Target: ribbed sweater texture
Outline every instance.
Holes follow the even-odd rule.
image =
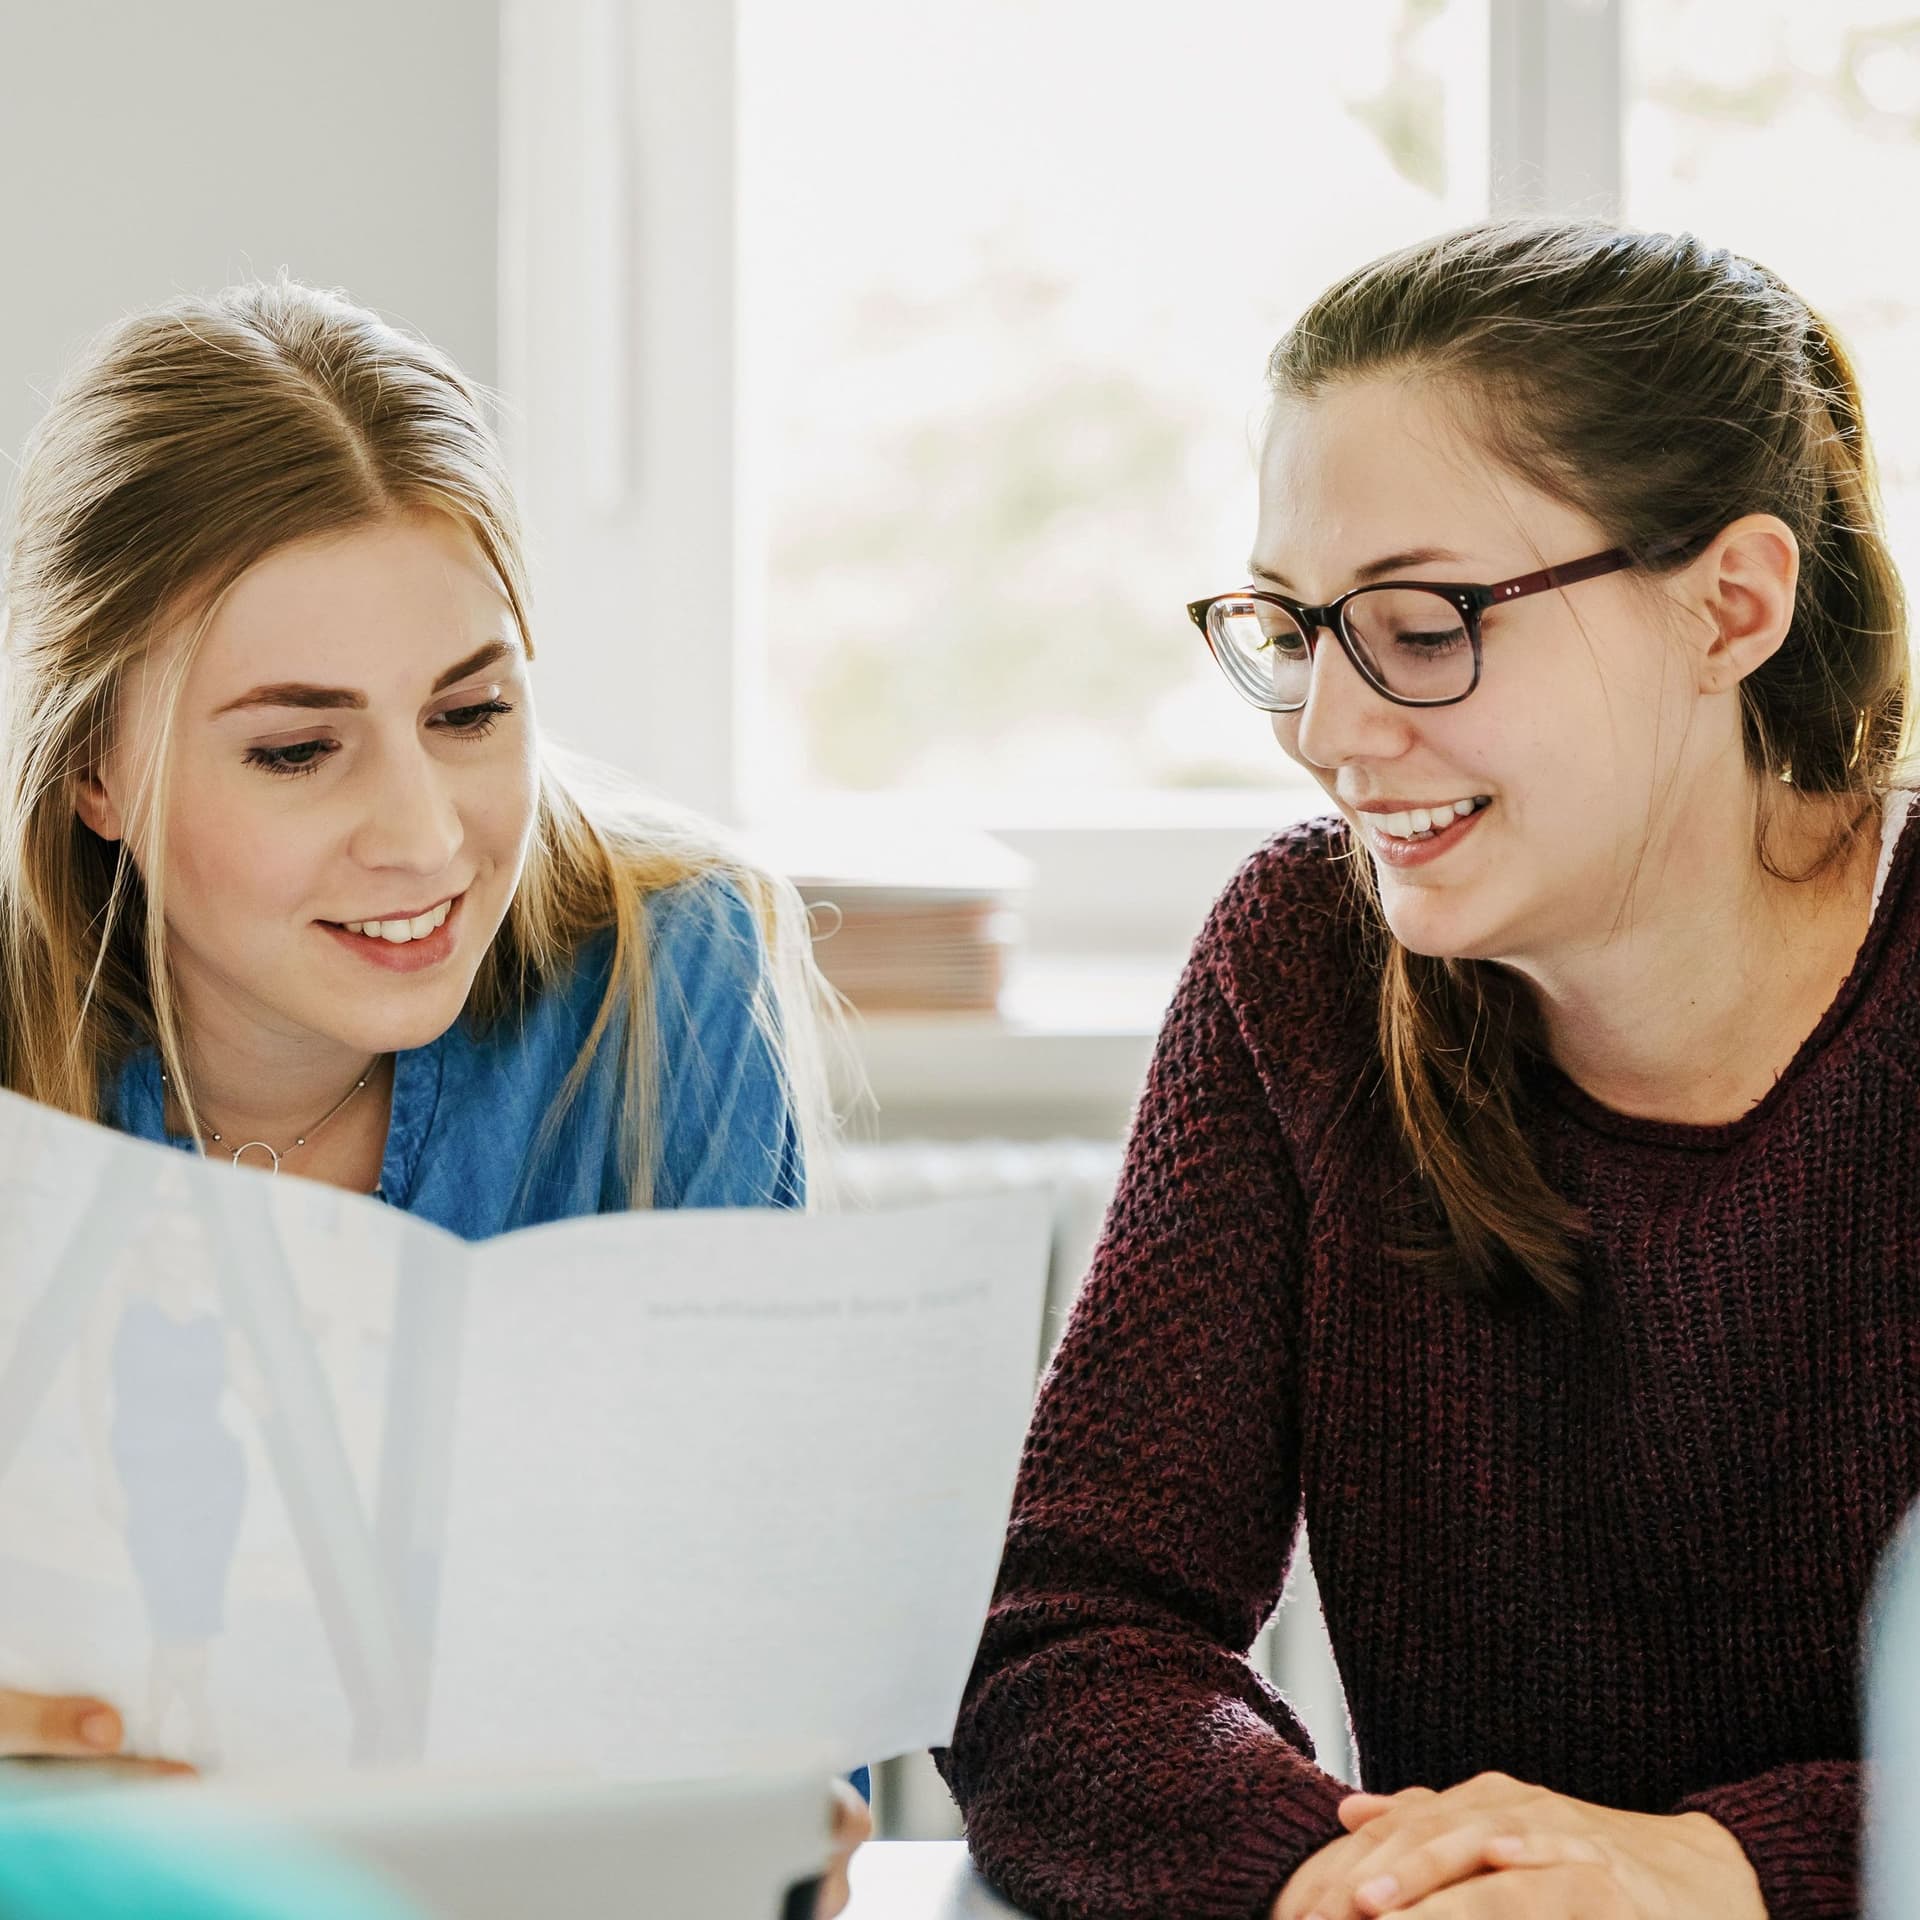
[[[1920,830],[1901,836],[1853,972],[1776,1086],[1738,1122],[1710,1127],[1637,1120],[1603,1108],[1545,1062],[1529,1070],[1519,1102],[1546,1178],[1590,1218],[1573,1314],[1539,1297],[1505,1308],[1453,1293],[1396,1256],[1410,1177],[1380,1080],[1372,972],[1343,825],[1316,821],[1256,854],[1217,903],[1176,991],[1135,1116],[1124,1171],[1090,1271],[1042,1387],[1018,1482],[999,1585],[950,1751],[939,1755],[985,1875],[1041,1920],[1259,1920],[1301,1862],[1336,1837],[1343,1784],[1316,1765],[1305,1728],[1243,1657],[1277,1603],[1304,1523],[1365,1787],[1449,1786],[1490,1768],[1613,1808],[1710,1814],[1738,1837],[1775,1920],[1855,1915],[1861,1805],[1857,1663],[1871,1573],[1920,1483]]]

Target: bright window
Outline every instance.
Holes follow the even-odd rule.
[[[1855,358],[1880,459],[1895,550],[1910,580],[1920,576],[1920,301],[1904,233],[1903,211],[1920,203],[1920,11],[1863,0],[1666,0],[1628,11],[1625,217],[1635,225],[1686,230],[1750,256],[1779,274],[1836,325]]]
[[[766,571],[744,642],[764,659],[754,805],[798,795],[912,792],[977,818],[1013,818],[1063,797],[1268,786],[1293,777],[1261,716],[1235,702],[1181,611],[1185,600],[1245,579],[1266,353],[1306,300],[1335,276],[1386,249],[1478,216],[1487,208],[1487,0],[1349,0],[1337,7],[1275,7],[1270,0],[1189,0],[1177,7],[1093,9],[1064,0],[740,0],[741,322],[745,474]]]

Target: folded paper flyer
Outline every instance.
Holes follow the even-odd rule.
[[[378,1203],[315,1183],[212,1165],[0,1094],[0,1685],[102,1694],[123,1708],[133,1750],[172,1754],[241,1778],[339,1766],[583,1771],[640,1782],[855,1766],[947,1738],[992,1587],[1032,1391],[1050,1233],[1047,1197],[1026,1191],[886,1213],[671,1212],[597,1216],[469,1244]]]

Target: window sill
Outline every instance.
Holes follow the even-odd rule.
[[[1029,1139],[1064,1134],[1116,1139],[1124,1130],[1181,964],[1213,901],[1243,860],[1275,832],[1331,810],[1321,790],[1302,785],[1261,796],[1184,796],[1153,825],[997,825],[994,836],[1032,864],[1033,882],[1018,905],[1027,929],[996,1012],[964,1014],[871,1013],[854,1019],[855,1051],[877,1106],[874,1125],[882,1139],[986,1135]]]
[[[1181,965],[1180,955],[1053,954],[1020,956],[996,1012],[941,1014],[871,1013],[854,1018],[854,1044],[877,1108],[877,1130],[882,1138],[979,1134],[1028,1139],[1066,1133],[1109,1139],[1122,1133]]]

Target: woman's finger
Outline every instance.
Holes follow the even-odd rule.
[[[850,1902],[850,1885],[846,1863],[840,1861],[826,1873],[817,1884],[813,1920],[833,1920],[844,1911]]]
[[[1508,1867],[1543,1867],[1600,1864],[1603,1857],[1595,1844],[1583,1838],[1538,1831],[1516,1834],[1509,1823],[1487,1819],[1464,1821],[1459,1826],[1417,1842],[1387,1843],[1367,1865],[1367,1878],[1352,1889],[1351,1906],[1328,1915],[1326,1920],[1364,1920],[1409,1908],[1445,1888]]]
[[[1610,1873],[1587,1865],[1548,1866],[1538,1872],[1487,1875],[1444,1889],[1405,1911],[1404,1920],[1618,1920],[1629,1912]]]
[[[118,1753],[125,1735],[120,1715],[106,1702],[90,1697],[44,1696],[0,1689],[0,1757],[44,1756],[97,1757]]]
[[[1354,1831],[1389,1810],[1393,1804],[1393,1796],[1355,1791],[1339,1802],[1336,1812],[1343,1826],[1350,1832]]]
[[[868,1805],[852,1787],[844,1782],[836,1782],[832,1834],[833,1857],[819,1885],[815,1901],[815,1920],[833,1920],[850,1902],[850,1862],[855,1851],[872,1835],[873,1825]]]
[[[1499,1833],[1489,1840],[1487,1851],[1490,1862],[1502,1867],[1531,1868],[1565,1865],[1604,1865],[1606,1857],[1599,1846],[1590,1841],[1573,1836],[1558,1836],[1547,1830]]]
[[[124,1779],[172,1778],[198,1778],[198,1768],[185,1761],[120,1754],[79,1756],[23,1755],[0,1760],[0,1765],[53,1773],[63,1770],[82,1770],[89,1779],[104,1783]]]
[[[1351,1793],[1340,1801],[1336,1810],[1337,1816],[1349,1832],[1356,1831],[1387,1812],[1397,1809],[1404,1810],[1418,1803],[1429,1802],[1439,1798],[1433,1789],[1423,1787],[1411,1787],[1390,1795],[1364,1792]]]
[[[1353,1912],[1350,1889],[1373,1876],[1368,1863],[1377,1856],[1394,1823],[1383,1819],[1330,1841],[1294,1871],[1273,1909],[1269,1920],[1327,1920],[1330,1915]]]
[[[847,1782],[836,1781],[832,1833],[832,1840],[836,1851],[850,1854],[873,1834],[873,1824],[870,1811],[861,1794]]]

